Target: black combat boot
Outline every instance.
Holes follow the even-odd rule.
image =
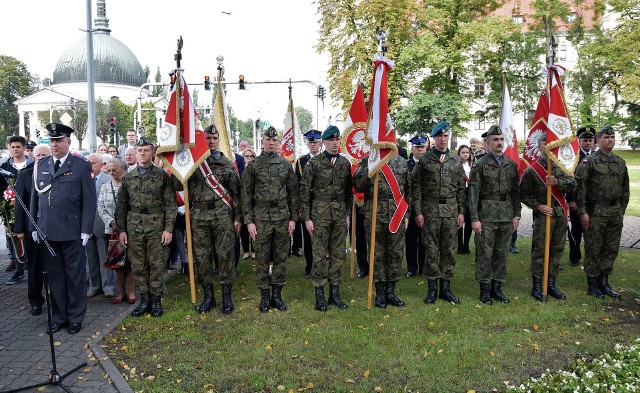
[[[269,300],[270,294],[270,290],[268,289],[261,289],[261,300],[259,305],[259,309],[261,313],[264,313],[269,311],[270,307],[270,298]]]
[[[543,300],[542,285],[542,278],[537,278],[533,276],[532,277],[532,285],[531,296],[536,300],[540,302],[544,301]]]
[[[232,284],[222,284],[222,310],[224,314],[229,314],[233,312],[234,308],[232,297],[231,292],[232,294]]]
[[[448,279],[440,279],[440,287],[439,298],[456,304],[460,304],[460,300],[452,293],[450,286],[450,280]]]
[[[604,296],[601,291],[599,287],[599,277],[593,277],[587,276],[588,282],[588,295],[593,296],[597,298],[604,298]]]
[[[508,298],[504,295],[501,289],[502,283],[502,282],[494,280],[492,280],[491,285],[491,290],[490,292],[491,298],[506,304],[510,302]]]
[[[423,302],[427,304],[431,304],[435,303],[437,296],[437,280],[428,280],[428,291],[426,296]]]
[[[566,296],[555,286],[556,281],[556,277],[554,276],[549,276],[548,279],[548,294],[556,299],[562,300],[566,300]]]
[[[151,313],[152,317],[159,317],[163,315],[163,310],[161,302],[161,296],[159,295],[151,295]]]
[[[281,296],[281,292],[283,287],[282,285],[272,285],[272,296],[270,301],[271,307],[273,307],[279,310],[280,311],[285,311],[288,309],[287,308]]]
[[[198,308],[198,312],[201,313],[208,312],[212,308],[216,306],[216,301],[215,301],[213,284],[212,283],[208,284],[202,285],[203,289],[203,296],[204,294],[203,300],[201,304]]]
[[[492,305],[492,302],[490,292],[490,283],[482,282],[480,282],[480,291],[479,300],[483,303],[488,305]]]
[[[376,292],[375,303],[375,307],[382,308],[386,308],[386,287],[385,282],[376,282],[375,285]]]
[[[386,299],[387,303],[397,307],[401,307],[405,305],[405,304],[395,293],[395,288],[396,282],[394,281],[388,281],[386,285]]]
[[[598,281],[599,283],[599,287],[601,291],[602,292],[613,298],[617,299],[621,299],[621,295],[617,292],[613,290],[610,286],[608,282],[608,275],[601,273],[601,274]]]
[[[183,275],[187,275],[189,274],[188,269],[188,264],[186,263],[181,263],[181,267],[180,274]]]
[[[144,315],[146,313],[151,311],[150,294],[148,293],[141,293],[140,296],[140,302],[136,308],[132,311],[130,315],[135,317],[139,317]]]
[[[322,286],[317,286],[319,287],[315,287],[315,295],[316,297],[315,310],[326,312],[327,310],[327,305],[325,300],[324,291],[324,287]]]
[[[339,286],[337,285],[330,285],[329,299],[328,303],[331,305],[335,305],[337,307],[341,309],[345,309],[348,307],[347,306],[341,299],[339,291]]]

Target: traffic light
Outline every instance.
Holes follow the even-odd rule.
[[[244,75],[239,75],[239,90],[245,90],[245,79]]]
[[[204,89],[208,91],[211,89],[210,82],[210,78],[209,76],[205,76],[204,79]]]
[[[116,118],[114,117],[113,116],[110,120],[109,130],[110,132],[111,133],[115,135],[117,130],[116,122]]]
[[[318,97],[322,100],[324,100],[325,96],[325,88],[321,86],[318,86]]]
[[[256,130],[260,130],[260,127],[261,123],[260,119],[257,119],[255,122],[255,128]]]

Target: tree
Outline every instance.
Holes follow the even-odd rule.
[[[157,97],[159,97],[165,95],[163,92],[163,86],[154,86],[152,90],[152,96]],[[162,77],[159,66],[158,68],[157,66],[157,71],[154,79],[156,83],[161,83],[162,79]]]
[[[70,109],[70,114],[73,118],[72,128],[74,129],[74,133],[78,141],[80,150],[84,149],[83,148],[83,140],[86,138],[88,126],[88,110],[86,102],[76,102],[76,106]]]
[[[305,108],[301,106],[297,106],[295,109],[296,116],[302,133],[306,132],[312,128],[313,121],[313,117],[312,112]]]
[[[148,64],[146,66],[145,64],[144,71],[145,77],[145,81],[149,82],[150,70],[150,68]]]
[[[0,139],[5,140],[6,136],[19,134],[19,118],[17,108],[14,104],[17,100],[35,92],[35,84],[32,77],[24,63],[15,58],[10,56],[0,55]]]
[[[142,113],[141,120],[143,131],[143,136],[148,137],[151,141],[155,142],[157,141],[156,137],[157,125],[157,118],[154,104],[150,102],[142,103]],[[145,109],[152,109],[150,110],[143,110]]]
[[[467,121],[471,118],[467,106],[459,107],[460,104],[452,93],[437,94],[425,92],[420,92],[412,97],[410,105],[402,107],[396,114],[394,118],[397,132],[401,135],[408,135],[412,136],[418,133],[429,134],[431,130],[440,120],[444,120],[453,125],[454,128],[453,133],[457,135],[464,134],[464,130],[460,128],[456,129],[459,123]]]

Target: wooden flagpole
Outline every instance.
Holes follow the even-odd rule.
[[[351,279],[355,278],[355,257],[356,235],[356,209],[355,196],[354,201],[352,205],[351,220],[351,247],[350,270],[350,277]]]
[[[188,182],[188,178],[183,184],[184,195],[185,217],[187,246],[188,264],[191,298],[191,302],[195,305],[196,301],[195,278],[193,257],[192,234],[190,216],[189,196]]]
[[[378,191],[379,171],[377,171],[374,176],[373,203],[372,207],[371,226],[370,248],[369,257],[369,269],[368,292],[368,301],[367,303],[368,309],[371,309],[373,305],[373,278],[374,274],[375,252],[375,248],[376,230],[378,195]]]

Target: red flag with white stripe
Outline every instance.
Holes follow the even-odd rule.
[[[524,143],[523,157],[519,165],[518,169],[520,177],[529,166],[539,158],[540,154],[538,146],[538,142],[541,136],[548,131],[547,124],[547,120],[549,112],[549,97],[546,90],[541,93],[531,124],[527,138]]]
[[[548,130],[546,142],[546,148],[549,158],[554,162],[567,174],[572,175],[578,162],[578,142],[572,125],[567,113],[561,77],[565,70],[562,66],[555,65],[548,68],[550,74],[549,109],[549,114],[547,124]]]
[[[502,103],[501,115],[499,125],[504,137],[504,148],[503,153],[514,161],[518,166],[520,160],[519,155],[516,132],[510,95],[506,81],[504,83],[504,91]]]
[[[188,145],[187,147],[191,147],[195,141],[196,122],[198,118],[187,85],[183,76],[183,71],[178,70],[176,80],[170,93],[169,100],[163,127],[157,131],[157,136],[158,146],[157,153],[169,151],[175,151],[181,143]]]
[[[370,153],[370,147],[366,141],[367,112],[361,87],[358,85],[350,110],[344,125],[344,129],[342,133],[341,140],[340,152],[348,158],[352,164],[351,172],[354,173],[357,166],[357,162]],[[355,202],[361,207],[364,200],[364,194],[354,191]]]

